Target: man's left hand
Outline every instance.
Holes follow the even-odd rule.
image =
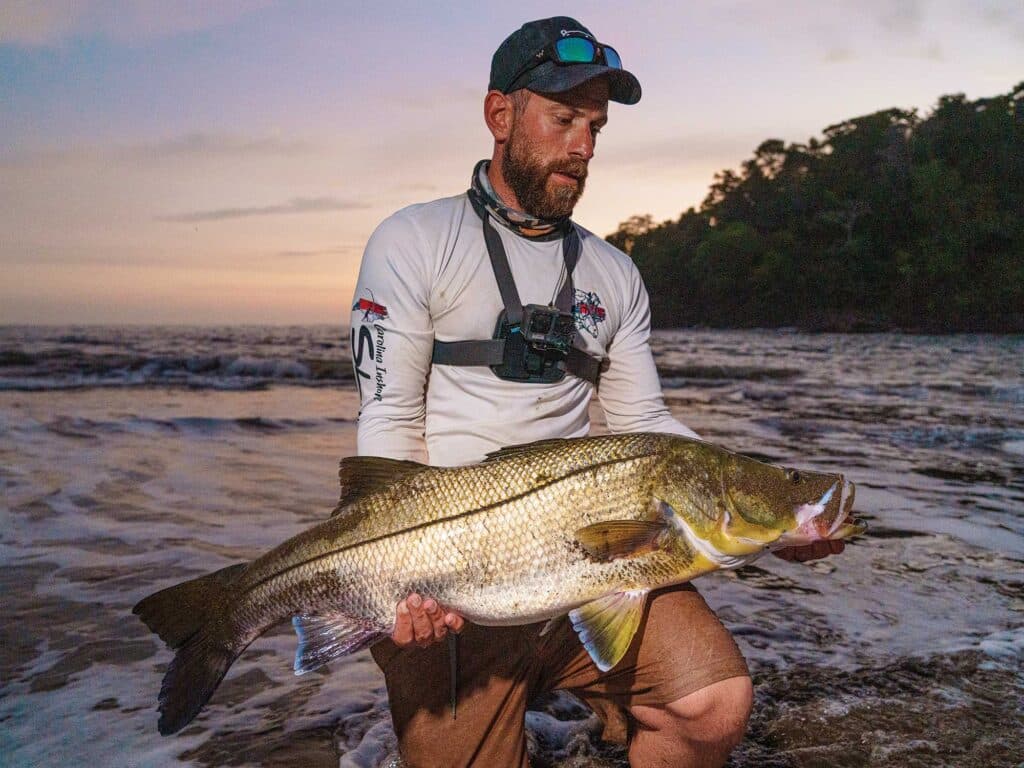
[[[786,561],[806,562],[823,558],[833,554],[839,554],[844,551],[845,543],[841,540],[822,540],[807,545],[787,547],[773,551],[774,555]]]

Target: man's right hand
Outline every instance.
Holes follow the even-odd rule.
[[[449,630],[459,635],[463,628],[465,621],[459,614],[443,610],[436,600],[429,598],[423,599],[418,593],[411,593],[408,598],[399,602],[397,606],[395,626],[391,638],[396,645],[403,648],[409,647],[414,643],[420,647],[426,647],[445,638]]]

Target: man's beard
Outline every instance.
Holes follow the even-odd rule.
[[[515,194],[523,212],[542,219],[559,219],[570,215],[583,192],[587,173],[587,163],[582,160],[565,160],[544,164],[532,144],[527,141],[518,141],[514,130],[503,148],[502,177]],[[575,178],[576,185],[557,183],[548,184],[550,175],[557,172]]]

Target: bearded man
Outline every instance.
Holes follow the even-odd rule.
[[[598,133],[606,125],[608,100],[634,105],[642,95],[637,79],[623,68],[617,52],[572,18],[557,17],[526,23],[500,45],[493,57],[483,116],[494,140],[492,158],[475,166],[469,192],[400,210],[382,223],[367,243],[353,304],[352,353],[361,398],[358,453],[450,465],[473,463],[501,447],[543,439],[587,436],[590,398],[597,395],[611,432],[651,431],[696,436],[666,409],[649,345],[648,292],[629,257],[568,218],[583,192]],[[603,738],[628,744],[633,766],[720,766],[743,735],[752,702],[751,680],[735,642],[692,585],[652,593],[631,649],[619,664],[602,674],[565,619],[541,634],[542,626],[482,627],[467,623],[426,595],[412,594],[398,604],[393,637],[372,647],[373,656],[385,674],[392,716],[404,763],[409,766],[527,767],[524,718],[528,701],[542,692],[565,688],[587,701],[605,722]],[[450,650],[439,640],[458,632],[457,717],[450,709]],[[829,541],[783,555],[804,561],[829,554]]]

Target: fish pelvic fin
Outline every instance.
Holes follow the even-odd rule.
[[[320,615],[302,615],[293,617],[292,622],[297,635],[298,641],[294,663],[294,671],[297,676],[314,670],[334,659],[363,649],[386,636],[387,632],[374,625],[339,613]]]
[[[348,507],[359,501],[364,497],[379,491],[386,487],[430,468],[430,466],[413,461],[371,456],[351,456],[341,460],[339,469],[340,497],[338,504],[332,513],[331,517],[344,513]]]
[[[171,648],[178,650],[164,677],[159,696],[159,732],[163,735],[173,734],[192,721],[211,696],[232,664],[245,646],[238,647],[216,630],[222,624],[217,621],[230,604],[234,594],[233,581],[249,564],[241,563],[160,591],[140,601],[133,609],[134,613]]]
[[[578,636],[596,666],[603,672],[610,670],[621,660],[628,650],[642,619],[644,603],[648,592],[645,588],[613,593],[571,611],[569,617]]]
[[[603,562],[625,557],[633,557],[651,552],[662,547],[668,533],[668,525],[663,521],[625,520],[610,520],[589,525],[579,529],[575,533],[576,540],[588,555],[595,560]]]

